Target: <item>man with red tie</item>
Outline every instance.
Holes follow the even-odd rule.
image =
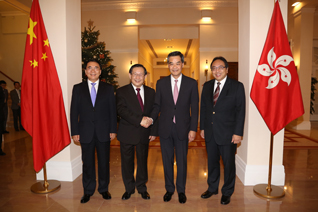
[[[155,97],[155,90],[147,86],[143,85],[147,72],[145,67],[140,64],[134,64],[129,71],[129,76],[131,83],[120,88],[116,91],[117,107],[117,112],[120,118],[117,137],[120,142],[122,172],[122,176],[125,187],[125,192],[122,197],[123,201],[129,199],[131,195],[135,193],[135,187],[143,199],[150,199],[150,195],[147,191],[146,183],[148,180],[147,161],[148,155],[149,142],[154,140],[157,133],[157,125],[155,121],[154,125],[148,126],[153,123],[148,117],[152,111]],[[136,178],[134,178],[134,166],[135,150],[136,148],[137,164],[137,169]]]
[[[218,189],[220,177],[220,156],[222,156],[224,167],[224,184],[222,188],[222,193],[221,204],[227,204],[230,202],[230,198],[234,191],[236,174],[235,167],[235,156],[237,144],[241,142],[243,134],[245,115],[245,96],[244,87],[242,83],[227,77],[228,69],[228,63],[224,57],[215,57],[210,66],[214,79],[209,81],[204,84],[201,97],[200,124],[201,133],[200,134],[202,138],[205,138],[208,161],[208,190],[201,195],[201,198],[208,198],[215,194],[218,194]]]

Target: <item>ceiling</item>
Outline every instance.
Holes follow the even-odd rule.
[[[200,8],[210,6],[216,7],[237,6],[239,0],[220,0],[218,1],[204,0],[146,0],[81,0],[82,4],[82,10],[121,9],[127,9],[152,8],[157,7],[161,8],[168,7],[196,7]],[[185,54],[191,55],[191,48],[196,41],[197,43],[197,39],[172,39],[168,41],[161,39],[151,39],[149,40],[141,40],[142,44],[149,47],[149,53],[154,57],[160,58],[164,58],[172,51],[178,50]],[[2,15],[9,14],[7,15],[14,14],[20,12],[28,13],[32,4],[32,0],[0,0],[0,14]],[[305,0],[301,3],[306,7],[314,7],[318,8],[318,0]],[[291,15],[292,8],[290,5],[297,0],[289,0],[289,12]]]

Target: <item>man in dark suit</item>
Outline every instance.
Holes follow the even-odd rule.
[[[201,99],[200,127],[201,131],[200,133],[202,138],[205,138],[208,161],[208,190],[201,195],[202,198],[208,198],[218,193],[218,189],[220,177],[220,156],[222,156],[224,167],[224,184],[222,188],[222,193],[221,204],[227,204],[230,202],[230,198],[234,191],[236,174],[235,163],[235,155],[238,143],[240,143],[242,139],[245,119],[245,94],[244,87],[242,83],[227,77],[228,69],[228,64],[225,58],[221,57],[215,57],[210,66],[213,75],[215,79],[209,81],[204,84]]]
[[[174,149],[176,154],[177,172],[176,188],[177,190],[180,203],[185,203],[187,199],[185,194],[185,190],[187,171],[187,161],[188,143],[194,140],[196,134],[198,121],[198,103],[199,99],[197,82],[193,79],[182,75],[182,69],[184,65],[184,55],[180,52],[177,51],[169,53],[168,57],[168,67],[171,73],[172,74],[157,81],[155,103],[151,118],[155,120],[160,111],[159,124],[159,135],[164,169],[166,193],[163,198],[165,202],[170,201],[175,190],[174,179]]]
[[[104,199],[111,199],[111,195],[108,191],[109,180],[110,176],[109,171],[109,163],[110,141],[115,138],[117,125],[116,105],[113,87],[109,84],[103,82],[98,79],[101,73],[101,66],[98,61],[91,60],[87,63],[85,72],[88,78],[88,80],[78,84],[74,85],[72,95],[70,116],[71,126],[71,135],[75,143],[80,143],[82,151],[83,171],[82,182],[83,180],[84,195],[81,199],[81,203],[85,203],[89,201],[91,196],[94,194],[96,186],[95,165],[95,149],[96,149],[98,161],[98,192],[102,195]]]
[[[6,81],[2,80],[0,81],[0,85],[3,89],[4,95],[5,96],[4,100],[3,113],[4,111],[3,127],[3,133],[9,133],[6,129],[7,120],[8,114],[8,107],[7,103],[8,99],[8,90],[6,89],[6,85],[7,85]]]
[[[122,176],[125,187],[125,192],[122,197],[123,201],[130,198],[131,194],[135,193],[135,186],[143,199],[150,199],[150,195],[147,191],[146,183],[148,179],[147,163],[149,142],[154,140],[157,133],[157,126],[156,122],[153,126],[146,128],[142,126],[147,120],[146,116],[150,116],[151,111],[152,111],[155,98],[155,90],[147,86],[143,85],[147,72],[145,67],[140,64],[134,64],[129,71],[129,77],[132,83],[118,89],[116,93],[117,101],[117,112],[120,117],[117,139],[120,141]],[[134,177],[134,167],[135,149],[136,147],[137,163],[137,169],[136,180]]]
[[[21,122],[21,106],[20,108],[21,102],[21,98],[20,83],[18,82],[14,82],[14,85],[15,89],[11,90],[10,93],[11,98],[12,102],[11,108],[13,113],[14,123],[14,127],[16,131],[19,131],[19,127],[20,125],[20,130],[24,130],[24,129]]]

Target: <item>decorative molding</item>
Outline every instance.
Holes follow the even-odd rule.
[[[225,52],[238,51],[238,48],[199,48],[199,52]]]
[[[0,15],[3,17],[10,16],[18,16],[27,15],[29,14],[19,11],[3,11],[1,13],[0,11]]]
[[[82,174],[82,162],[81,155],[77,156],[73,161],[50,161],[50,160],[46,163],[47,177],[48,180],[52,180],[50,179],[61,181],[66,181],[71,182],[75,180],[78,176]],[[36,174],[36,179],[39,180],[44,180],[43,169],[41,171]]]
[[[30,8],[24,5],[25,4],[18,2],[20,1],[14,0],[3,0],[4,2],[13,7],[26,14],[29,14],[30,12]]]
[[[109,49],[110,53],[137,53],[140,51],[137,49]]]
[[[236,157],[236,174],[241,181],[245,186],[254,186],[258,184],[267,184],[268,182],[268,172],[269,166],[267,165],[247,165],[237,154]],[[284,166],[282,165],[273,165],[272,168],[272,173],[271,184],[273,185],[280,186],[284,186],[285,184],[285,175]]]
[[[107,10],[112,10],[119,9],[126,10],[146,8],[184,8],[188,7],[201,8],[224,7],[238,7],[238,1],[236,0],[211,1],[206,1],[202,0],[196,1],[194,0],[190,1],[184,0],[166,1],[162,1],[158,0],[154,1],[136,1],[134,2],[126,0],[127,1],[120,1],[116,2],[112,1],[111,2],[107,1],[99,2],[101,1],[89,2],[86,1],[82,2],[82,11],[86,11]]]

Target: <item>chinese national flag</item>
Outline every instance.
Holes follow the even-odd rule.
[[[304,111],[301,93],[297,71],[294,62],[290,48],[286,32],[278,1],[276,1],[267,37],[259,63],[255,74],[250,96],[273,135],[285,127],[288,123],[302,115]]]
[[[46,162],[70,143],[70,138],[68,126],[66,118],[62,92],[53,57],[43,21],[38,0],[33,0],[30,15],[26,43],[22,77],[21,100],[21,113],[23,126],[33,139],[33,148],[34,168],[36,172],[39,172]]]

